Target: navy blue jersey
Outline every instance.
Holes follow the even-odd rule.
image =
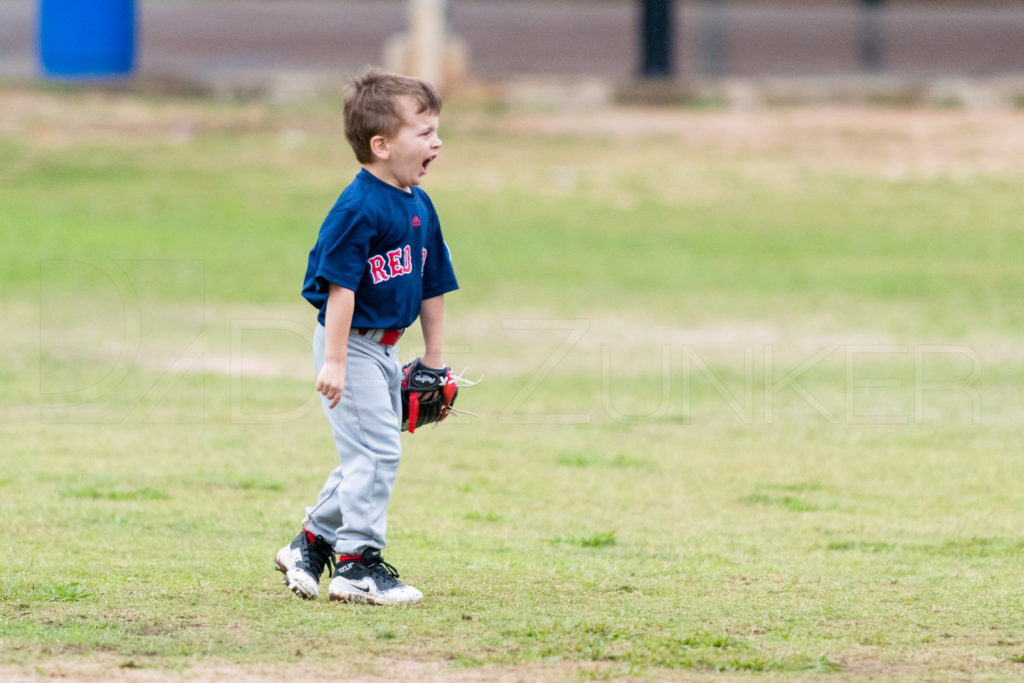
[[[427,194],[417,186],[406,192],[384,182],[363,168],[342,193],[322,224],[317,241],[310,252],[302,296],[319,310],[318,321],[324,324],[330,282],[355,292],[355,305],[352,322],[353,328],[405,329],[418,318],[422,301],[455,290],[458,286],[436,212]]]

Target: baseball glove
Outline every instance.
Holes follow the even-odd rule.
[[[426,424],[437,423],[445,419],[452,410],[452,406],[458,394],[457,379],[448,366],[438,369],[428,367],[422,364],[419,357],[403,366],[402,394],[402,430],[413,434],[417,428]]]

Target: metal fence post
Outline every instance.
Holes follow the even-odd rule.
[[[671,77],[674,71],[672,53],[674,31],[673,20],[673,0],[642,0],[641,17],[641,29],[642,75],[646,77]]]

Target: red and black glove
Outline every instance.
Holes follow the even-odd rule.
[[[458,388],[455,377],[448,366],[438,369],[427,367],[418,358],[403,366],[402,397],[402,430],[414,433],[416,428],[428,424],[440,422],[447,417],[458,394]]]

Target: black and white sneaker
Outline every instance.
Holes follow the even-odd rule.
[[[423,595],[418,589],[404,584],[399,580],[399,575],[393,566],[383,561],[378,549],[366,549],[360,558],[340,561],[329,586],[329,600],[358,603],[366,603],[378,605],[402,605],[415,603],[422,599]]]
[[[314,536],[303,529],[290,545],[280,548],[275,558],[275,567],[285,575],[283,581],[296,595],[305,599],[315,599],[319,592],[319,581],[325,566],[334,567],[333,548],[320,536]]]

